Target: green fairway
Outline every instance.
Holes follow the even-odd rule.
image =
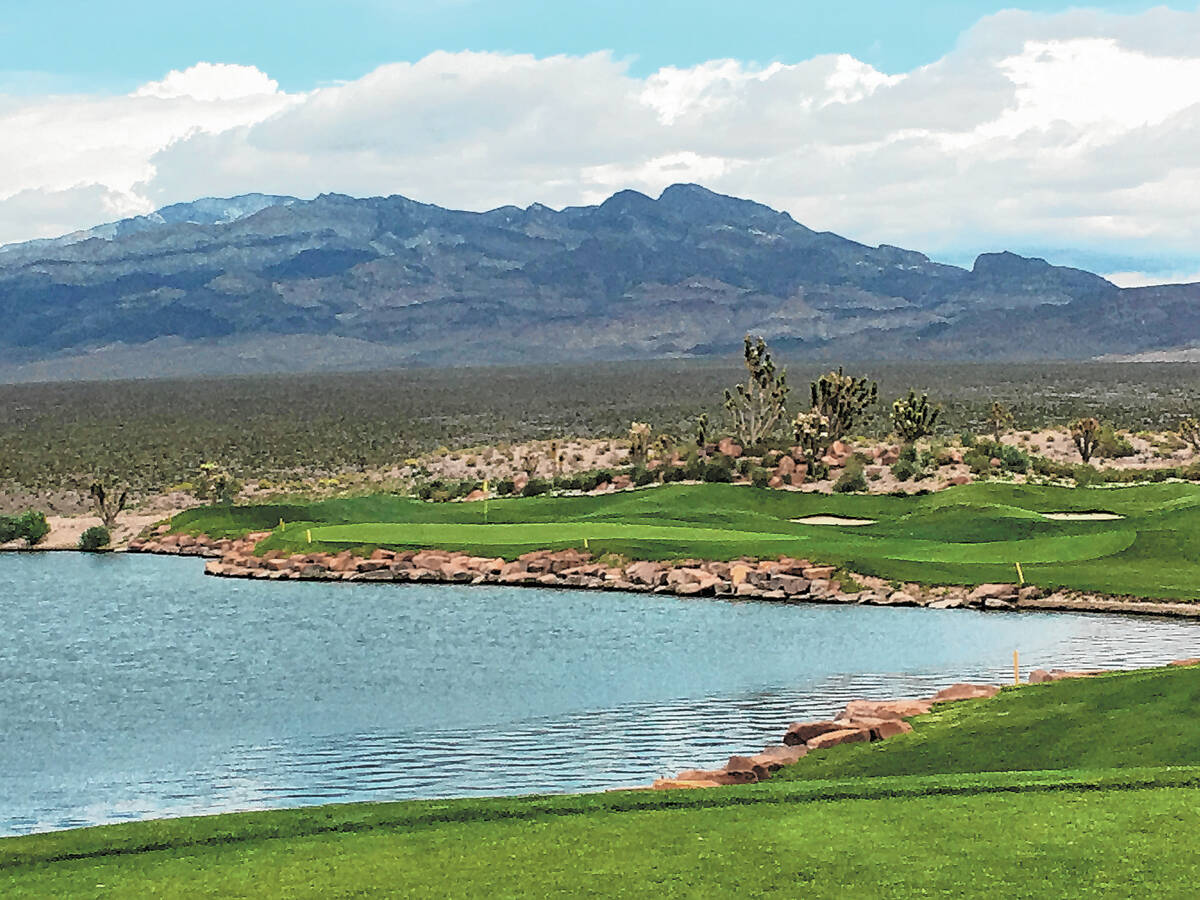
[[[1200,697],[1200,668],[1133,673],[1005,691],[994,700],[964,702],[914,720],[915,732],[879,744],[842,746],[815,753],[765,784],[692,791],[350,805],[129,824],[0,840],[0,896],[418,896],[423,897],[628,896],[1002,896],[1193,897],[1200,864],[1189,836],[1200,824],[1200,720],[1189,714]]]
[[[979,483],[924,496],[834,495],[771,491],[725,484],[677,485],[598,496],[542,497],[436,504],[383,495],[304,504],[202,509],[181,513],[174,521],[175,528],[220,536],[275,529],[259,548],[293,551],[438,547],[510,559],[530,550],[574,547],[647,559],[766,557],[790,555],[900,581],[953,584],[1015,581],[1018,562],[1027,581],[1034,584],[1154,598],[1200,598],[1200,485],[1173,483],[1102,489]],[[874,520],[873,524],[852,528],[803,524],[791,520],[821,514]],[[1045,514],[1104,512],[1119,517],[1098,521],[1053,519]]]

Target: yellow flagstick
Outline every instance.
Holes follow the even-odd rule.
[[[489,498],[485,496],[484,507],[484,523],[487,524],[488,520]],[[485,495],[489,492],[489,487],[488,480],[485,478],[482,483],[482,489]]]
[[[1020,681],[1019,658],[1018,651],[1014,649],[1013,656],[1014,685],[1019,685]]]
[[[312,543],[311,529],[306,529],[306,542],[310,544]]]
[[[1024,586],[1025,582],[1021,566],[1022,565],[1018,562],[1015,563],[1020,585]]]

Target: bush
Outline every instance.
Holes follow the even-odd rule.
[[[766,488],[773,474],[773,470],[759,466],[751,469],[749,475],[751,483],[754,487]]]
[[[0,516],[0,543],[6,543],[15,540],[24,539],[31,547],[45,538],[50,529],[45,516],[41,511],[29,510],[14,517],[8,517]]]
[[[972,433],[964,431],[959,435],[961,446],[967,449],[974,447],[977,439],[976,436]]]
[[[916,464],[918,457],[917,449],[914,444],[906,443],[901,447],[899,455],[899,460]]]
[[[638,467],[632,470],[631,476],[634,484],[638,486],[644,486],[653,483],[656,479],[656,473],[644,467]]]
[[[103,526],[93,526],[88,528],[81,534],[77,545],[79,550],[91,552],[99,551],[111,543],[111,535],[108,529]]]
[[[894,477],[900,481],[906,481],[918,475],[919,471],[917,466],[914,462],[902,458],[897,462],[891,466],[891,471]]]
[[[841,493],[862,492],[868,491],[868,485],[864,475],[863,466],[852,461],[845,469],[835,482],[833,486],[833,491]]]
[[[551,483],[545,479],[535,478],[531,478],[522,491],[522,496],[527,497],[532,497],[548,493],[552,487]]]
[[[664,483],[678,482],[684,480],[685,476],[685,472],[683,467],[675,466],[662,468],[662,479]]]
[[[723,455],[717,455],[709,460],[703,468],[702,479],[707,482],[718,483],[728,483],[733,481],[733,460]]]
[[[1105,479],[1101,473],[1090,465],[1082,464],[1074,467],[1073,475],[1075,482],[1078,487],[1085,487],[1103,483]]]
[[[511,495],[515,489],[515,484],[512,478],[504,478],[495,483],[494,490],[497,495]]]
[[[1123,436],[1119,435],[1111,425],[1105,424],[1100,430],[1097,440],[1096,455],[1108,459],[1128,457],[1134,455],[1135,451],[1130,441]]]

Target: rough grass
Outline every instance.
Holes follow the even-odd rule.
[[[920,497],[804,494],[719,484],[666,486],[602,496],[514,498],[472,503],[431,504],[390,496],[374,496],[296,505],[202,509],[187,511],[174,519],[174,528],[220,536],[276,528],[261,548],[306,552],[314,549],[439,547],[511,559],[531,549],[577,547],[636,558],[665,559],[794,555],[889,579],[939,584],[968,584],[1015,581],[1018,561],[1029,583],[1151,598],[1197,599],[1200,595],[1200,485],[1164,484],[1098,489],[988,483],[970,485]],[[790,519],[822,514],[874,519],[876,524],[852,529],[798,524]],[[1108,521],[1062,521],[1046,519],[1041,512],[1112,512],[1124,518]]]
[[[1187,837],[1200,823],[1200,767],[1180,765],[1195,758],[1200,722],[1187,715],[1200,691],[1200,670],[1175,668],[1020,689],[990,701],[964,703],[918,720],[919,754],[901,738],[870,748],[876,771],[933,770],[936,774],[871,775],[862,773],[863,748],[845,745],[815,754],[841,777],[696,791],[349,805],[110,826],[0,840],[0,892],[5,896],[566,896],[911,896],[1193,896],[1200,863]],[[987,772],[1011,761],[1064,764],[1051,771]],[[1002,734],[1004,749],[984,742]],[[1118,768],[1135,757],[1141,768]]]

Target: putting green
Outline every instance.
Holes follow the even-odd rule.
[[[614,553],[637,559],[669,559],[798,556],[893,580],[946,585],[1016,580],[1018,562],[1026,580],[1037,585],[1155,598],[1200,599],[1200,485],[1175,483],[1095,489],[982,482],[923,496],[831,495],[764,490],[724,484],[672,485],[597,496],[547,496],[464,503],[426,503],[385,494],[302,504],[197,509],[180,514],[173,522],[175,529],[223,536],[276,528],[258,547],[287,551],[434,547],[510,559],[534,549],[588,548],[595,555]],[[853,528],[804,523],[848,519],[873,521]]]

